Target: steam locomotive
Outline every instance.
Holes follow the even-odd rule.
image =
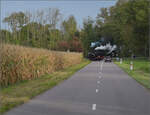
[[[116,45],[111,46],[109,43],[104,46],[100,45],[102,46],[96,46],[96,48],[93,44],[93,47],[91,44],[91,49],[88,53],[88,58],[91,60],[102,60],[106,57],[104,56],[116,57],[117,55],[117,49]]]

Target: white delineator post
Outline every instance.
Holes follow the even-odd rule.
[[[130,69],[132,72],[133,68],[133,62],[131,60],[130,65]]]
[[[120,64],[122,64],[122,58],[120,58]]]

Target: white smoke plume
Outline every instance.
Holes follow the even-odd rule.
[[[95,50],[108,50],[109,51],[108,54],[115,50],[116,50],[117,46],[116,45],[112,45],[109,43],[105,44],[107,45],[101,45],[100,47],[96,47]]]

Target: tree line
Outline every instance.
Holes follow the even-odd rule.
[[[149,43],[150,45],[149,34],[149,9],[150,11],[149,5],[149,1],[147,0],[118,0],[118,1],[115,6],[113,6],[109,8],[101,8],[95,20],[97,21],[92,21],[91,18],[87,18],[89,19],[84,24],[83,34],[84,32],[84,43],[85,49],[83,48],[86,56],[88,54],[87,53],[90,49],[89,44],[91,41],[95,41],[100,38],[106,42],[110,42],[112,44],[116,44],[118,47],[120,57],[121,56],[129,56],[133,55],[140,56],[146,56],[146,57],[150,56],[150,48]]]
[[[95,20],[88,16],[83,22],[83,26],[81,30],[77,26],[77,21],[73,15],[69,16],[67,20],[62,20],[62,16],[58,8],[50,8],[46,11],[42,10],[39,10],[35,13],[26,12],[26,13],[21,12],[13,13],[9,16],[4,19],[3,22],[7,23],[11,30],[1,30],[1,35],[3,40],[7,43],[19,44],[22,45],[36,47],[45,48],[53,50],[59,50],[68,51],[66,50],[75,51],[83,51],[83,55],[86,57],[91,49],[90,46],[91,42],[100,41],[104,44],[108,42],[112,44],[116,44],[118,47],[120,57],[121,56],[130,56],[133,54],[137,56],[149,56],[150,52],[149,45],[149,0],[118,0],[116,4],[109,8],[101,8]]]
[[[79,32],[77,28],[77,23],[75,17],[71,15],[65,20],[61,20],[62,18],[62,14],[61,14],[59,9],[55,8],[48,8],[50,9],[42,10],[37,10],[39,11],[33,13],[29,12],[15,12],[8,16],[3,19],[3,22],[8,24],[9,29],[1,30],[1,35],[3,42],[8,43],[21,45],[33,47],[44,48],[52,50],[56,50],[67,51],[67,50],[81,52],[82,50],[81,42],[80,41]]]

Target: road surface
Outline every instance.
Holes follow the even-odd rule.
[[[79,71],[70,78],[52,89],[36,97],[27,103],[20,106],[9,111],[4,115],[150,115],[150,92],[130,77],[118,67],[112,63],[106,63],[102,61],[100,62],[96,61],[88,65],[84,68]]]

